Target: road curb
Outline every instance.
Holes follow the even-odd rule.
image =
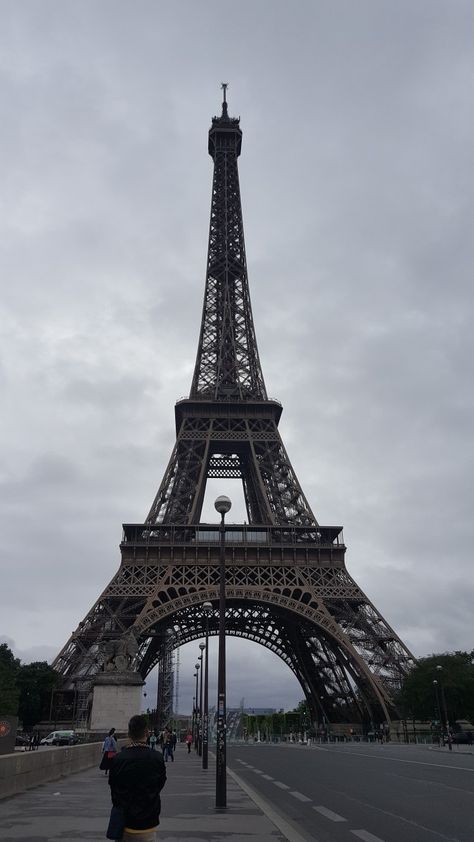
[[[227,772],[239,786],[265,815],[277,828],[289,842],[318,842],[317,838],[313,836],[309,837],[304,836],[287,821],[280,816],[269,803],[254,790],[238,775],[227,766]]]

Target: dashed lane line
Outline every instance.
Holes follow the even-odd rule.
[[[273,781],[274,785],[280,788],[285,790],[289,790],[291,788],[287,785],[279,781]]]
[[[303,802],[310,802],[312,799],[297,791],[290,791],[289,795],[291,795],[295,798]]]
[[[348,820],[343,817],[329,809],[321,805],[319,805],[312,808],[318,812],[325,817],[335,822],[345,822]]]
[[[351,830],[350,832],[357,837],[365,842],[385,842],[380,837],[376,836],[365,830],[361,829],[362,830]]]
[[[271,776],[267,774],[263,774],[262,777],[263,778],[270,781],[274,781],[274,778]]]
[[[308,837],[300,833],[290,822],[286,820],[264,799],[234,772],[227,767],[227,772],[272,822],[280,831],[288,842],[308,842]],[[317,836],[311,835],[311,842],[318,842]]]

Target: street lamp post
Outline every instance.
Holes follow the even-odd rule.
[[[196,671],[194,675],[196,679],[195,692],[196,706],[195,704],[196,714],[196,718],[195,741],[195,750],[198,751],[199,733],[199,711],[198,707],[199,703],[198,688],[198,684],[200,664],[196,662],[195,667]]]
[[[200,757],[202,756],[203,736],[203,675],[204,671],[203,656],[203,650],[205,649],[205,645],[202,641],[199,645],[199,648],[201,651],[199,658],[201,664],[200,675],[200,700],[199,707],[200,711],[199,726],[199,732],[198,753]]]
[[[229,498],[225,496],[220,496],[215,501],[215,508],[221,516],[221,521],[219,529],[220,535],[220,573],[219,596],[219,634],[218,657],[218,680],[216,770],[216,809],[226,809],[226,682],[225,620],[226,595],[225,590],[225,515],[230,509],[232,504]]]
[[[435,696],[435,718],[440,721],[438,722],[442,728],[442,715],[439,697],[438,682],[435,678],[432,683],[433,683],[434,692]]]
[[[451,751],[452,749],[452,742],[450,732],[445,695],[444,686],[442,678],[442,673],[443,669],[442,665],[437,665],[436,668],[439,678],[439,686],[441,698],[443,715],[442,713],[443,726],[446,730],[448,746]]]
[[[196,699],[194,695],[193,697],[193,701],[192,722],[192,729],[193,743],[195,739],[196,729]],[[195,678],[197,673],[193,673],[193,678]]]
[[[209,632],[209,617],[212,612],[212,604],[209,602],[204,602],[203,609],[206,620],[206,633],[205,642],[204,665],[204,699],[203,722],[203,739],[202,762],[202,768],[206,770],[208,769],[208,739],[209,723],[208,700],[208,654]]]

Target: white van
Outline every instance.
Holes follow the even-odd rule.
[[[73,745],[78,742],[78,738],[73,730],[58,730],[52,732],[40,741],[40,745]]]

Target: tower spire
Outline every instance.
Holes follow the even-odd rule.
[[[222,116],[213,118],[209,134],[208,149],[214,164],[206,281],[200,336],[190,397],[215,400],[266,400],[267,396],[258,353],[251,307],[247,273],[243,223],[237,160],[241,152],[242,132],[237,118],[229,118],[227,111],[227,82],[221,84],[223,92]]]
[[[228,83],[224,82],[220,84],[223,91],[222,113],[222,117],[226,119],[228,119],[228,108],[226,96],[226,92],[228,87]]]

